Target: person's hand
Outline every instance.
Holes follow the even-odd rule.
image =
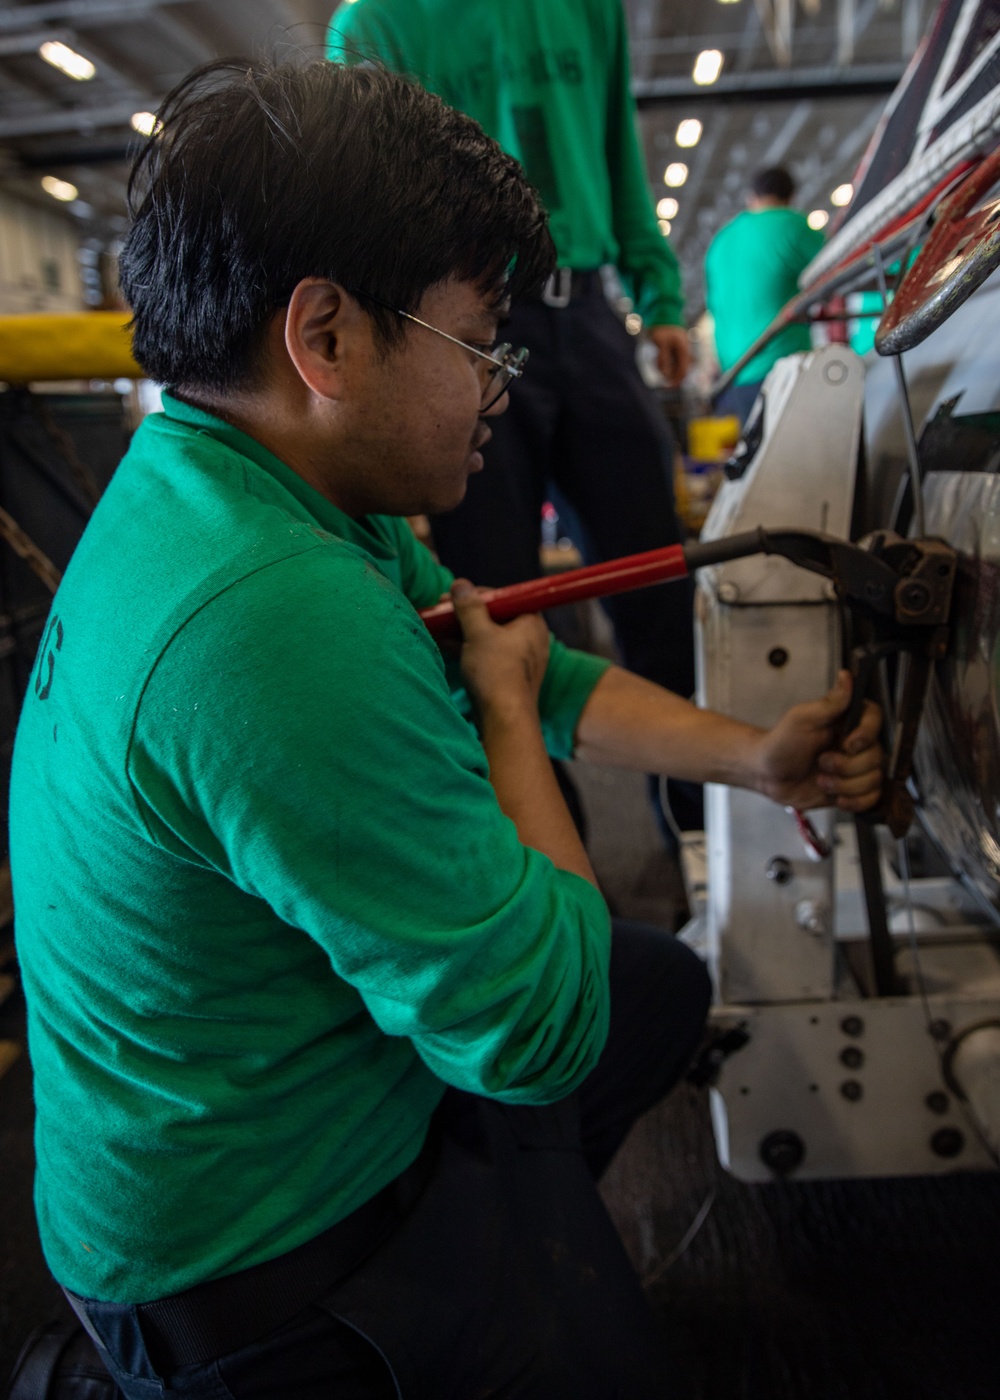
[[[657,325],[649,328],[648,333],[657,350],[657,363],[660,372],[670,387],[679,387],[687,375],[691,360],[690,344],[687,332],[683,326],[665,325]]]
[[[549,659],[550,633],[542,618],[536,615],[524,615],[502,625],[493,622],[479,591],[467,580],[459,579],[452,585],[451,594],[464,639],[459,658],[464,682],[481,712],[509,708],[521,710],[529,706],[536,714],[538,697]]]
[[[758,761],[758,784],[760,791],[780,803],[802,809],[832,805],[849,812],[861,812],[873,806],[881,793],[884,757],[878,738],[882,722],[879,707],[867,701],[857,728],[836,748],[837,725],[850,705],[852,684],[849,672],[841,671],[833,688],[821,699],[792,707],[761,740]]]

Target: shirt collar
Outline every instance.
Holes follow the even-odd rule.
[[[383,532],[374,527],[377,517],[352,518],[345,513],[273,453],[253,437],[213,414],[182,401],[165,390],[162,395],[162,406],[165,416],[214,437],[253,462],[277,480],[323,528],[336,536],[362,544],[364,548],[376,556],[385,558],[396,557],[398,552],[388,542]]]

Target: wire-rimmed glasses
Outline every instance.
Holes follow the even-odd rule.
[[[365,292],[361,294],[375,303],[463,348],[491,367],[485,379],[479,411],[482,415],[498,402],[513,381],[521,376],[529,354],[526,348],[515,349],[510,343],[503,343],[490,352],[486,352],[451,335],[405,311]]]

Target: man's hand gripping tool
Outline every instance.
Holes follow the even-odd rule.
[[[918,728],[934,662],[945,655],[957,560],[956,552],[940,539],[904,539],[888,531],[878,531],[856,544],[814,532],[758,529],[716,540],[676,545],[506,587],[484,591],[482,597],[492,618],[499,622],[560,605],[607,596],[690,576],[695,570],[760,553],[779,556],[831,580],[846,611],[854,687],[851,704],[841,727],[844,737],[856,727],[880,661],[891,654],[901,658],[895,707],[896,718],[880,805],[868,820],[883,821],[896,836],[906,831],[912,819],[912,801],[907,790]],[[440,641],[461,638],[453,604],[447,600],[420,613],[433,636]]]

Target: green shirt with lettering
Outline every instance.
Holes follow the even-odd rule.
[[[626,26],[619,0],[387,0],[359,0],[341,5],[331,21],[327,54],[336,61],[375,59],[416,79],[453,106],[472,116],[506,151],[521,162],[547,208],[560,265],[582,270],[614,263],[646,324],[681,324],[683,309],[679,266],[656,220],[637,137]]]
[[[370,1197],[415,1159],[446,1084],[514,1103],[546,1103],[574,1090],[595,1063],[607,1032],[609,915],[597,890],[522,843],[497,803],[466,695],[418,616],[452,581],[399,518],[350,519],[250,436],[167,395],[164,412],[145,419],[87,528],[54,601],[18,728],[11,786],[11,856],[37,1110],[36,1206],[44,1251],[57,1281],[83,1296],[124,1303],[154,1299],[277,1256],[320,1233]],[[539,705],[551,752],[569,754],[578,716],[606,663],[553,644]]]

